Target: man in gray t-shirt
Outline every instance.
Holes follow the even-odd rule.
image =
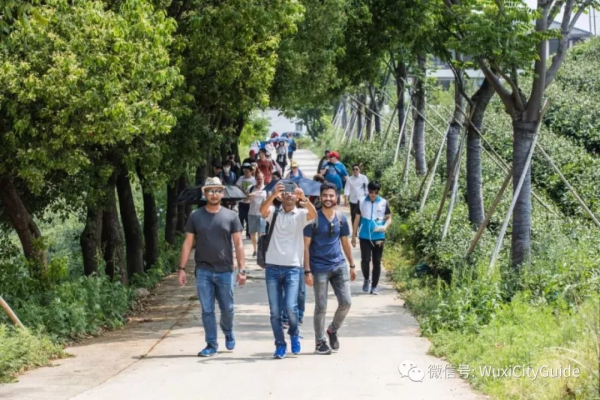
[[[232,234],[236,232],[242,232],[243,228],[237,214],[233,211],[226,208],[222,208],[216,213],[209,212],[206,207],[202,207],[193,212],[189,217],[184,231],[196,235],[195,260],[196,268],[203,269],[216,273],[227,272],[233,272],[233,251]]]
[[[182,250],[179,272],[179,282],[183,287],[187,282],[187,277],[185,269],[195,238],[196,242],[195,258],[196,266],[195,271],[198,294],[202,310],[202,318],[207,346],[197,356],[206,357],[215,355],[218,349],[216,320],[215,313],[215,298],[218,302],[221,314],[220,325],[225,335],[226,348],[232,351],[235,347],[235,339],[233,333],[234,299],[233,294],[234,275],[233,254],[234,247],[239,268],[237,279],[241,287],[246,281],[245,258],[242,237],[242,226],[236,213],[220,205],[224,192],[224,187],[218,178],[208,178],[203,186],[203,190],[207,200],[206,206],[195,211],[189,216],[186,226],[186,235]]]

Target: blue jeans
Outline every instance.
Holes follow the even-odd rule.
[[[234,280],[234,272],[214,273],[204,269],[196,268],[197,289],[202,311],[202,320],[205,332],[205,339],[208,345],[218,348],[216,319],[215,314],[215,298],[218,302],[221,314],[220,325],[222,330],[225,335],[232,335],[233,328],[234,306],[233,286]]]
[[[298,315],[299,321],[303,321],[305,311],[306,295],[306,285],[304,279],[304,268],[300,268],[300,281],[298,295]],[[287,311],[282,302],[281,307],[283,310],[283,322],[287,324],[289,320],[288,316]]]
[[[270,309],[270,320],[275,340],[275,346],[286,345],[282,321],[282,305],[285,305],[289,318],[289,326],[288,335],[295,336],[299,334],[298,323],[298,296],[300,276],[300,268],[296,267],[282,266],[267,264],[265,270],[266,283]]]

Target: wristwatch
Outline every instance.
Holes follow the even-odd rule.
[[[185,266],[182,267],[181,265],[179,268],[179,270],[184,270],[185,272]]]
[[[353,269],[357,266],[353,265],[352,265],[351,264],[350,269]]]
[[[243,269],[239,271],[239,274],[244,275],[246,275],[246,271],[247,270]]]
[[[311,274],[311,271],[310,270],[306,270],[305,269],[304,274],[307,275]]]

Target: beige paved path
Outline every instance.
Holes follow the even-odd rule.
[[[431,343],[419,336],[418,325],[384,277],[379,297],[361,293],[361,278],[352,284],[353,305],[340,335],[341,351],[330,356],[312,355],[314,343],[312,320],[314,305],[312,289],[307,287],[307,311],[301,333],[304,337],[302,354],[296,356],[290,355],[284,360],[271,359],[274,348],[263,272],[256,266],[251,258],[247,258],[251,279],[245,287],[236,289],[235,330],[238,344],[234,352],[222,351],[215,357],[205,360],[195,356],[204,345],[199,308],[193,277],[185,288],[177,288],[175,276],[168,277],[157,290],[147,315],[129,324],[125,328],[67,349],[75,357],[55,362],[54,367],[37,369],[22,376],[19,383],[0,386],[0,399],[141,399],[146,400],[157,399],[263,399],[270,398],[293,399],[482,399],[461,379],[431,379],[428,367],[445,366],[444,361],[426,354]],[[398,365],[406,359],[415,362],[425,373],[424,382],[414,382],[398,373]],[[314,175],[318,158],[310,152],[301,150],[295,156],[304,172]],[[332,316],[336,301],[334,296],[330,295],[328,319]],[[246,255],[251,255],[251,245],[246,243]]]

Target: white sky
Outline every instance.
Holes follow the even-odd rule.
[[[596,32],[600,32],[600,9],[595,12],[591,10],[591,30],[590,27],[590,14],[583,14],[579,19],[576,25],[576,27],[587,31],[594,32],[594,20],[595,18]],[[535,8],[537,5],[537,0],[525,0],[526,2],[531,8]],[[558,22],[562,16],[562,13],[557,16]]]

